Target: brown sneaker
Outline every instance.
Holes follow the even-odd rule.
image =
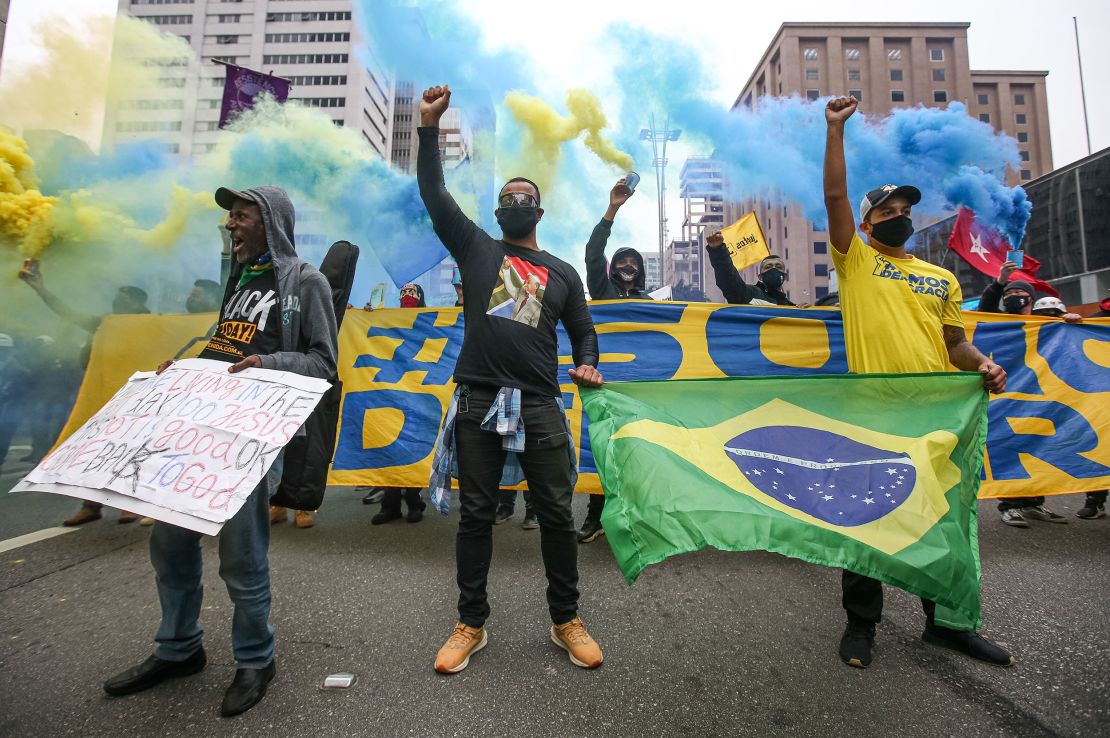
[[[314,526],[315,522],[315,513],[308,511],[300,510],[296,510],[294,514],[294,523],[296,528],[310,528]]]
[[[596,642],[587,632],[580,618],[577,617],[567,623],[559,625],[552,625],[551,632],[551,640],[566,651],[572,663],[583,668],[594,668],[602,664],[603,658],[602,651]]]
[[[486,631],[482,628],[469,627],[462,623],[458,623],[450,637],[437,654],[435,662],[435,670],[441,673],[448,674],[456,673],[466,668],[472,655],[486,646],[488,640]]]
[[[99,520],[102,516],[100,509],[83,506],[74,514],[62,522],[65,527],[72,527]]]
[[[122,524],[126,524],[134,522],[140,519],[140,515],[130,512],[121,510],[117,523]]]
[[[285,507],[275,506],[270,506],[269,511],[269,517],[271,525],[287,521],[288,517],[287,510]]]

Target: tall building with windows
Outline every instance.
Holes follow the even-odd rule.
[[[392,134],[393,138],[391,160],[395,168],[406,173],[415,174],[416,158],[418,149],[417,130],[419,126],[419,108],[421,92],[412,81],[398,81],[396,85]],[[459,109],[452,107],[445,112],[440,121],[440,152],[444,167],[450,169],[471,155],[472,135],[464,115]]]
[[[374,50],[360,40],[350,0],[119,0],[119,10],[183,38],[190,45],[194,58],[152,60],[162,68],[156,90],[136,90],[136,95],[106,116],[106,141],[156,135],[167,144],[173,154],[202,155],[211,150],[223,132],[218,129],[225,70],[219,59],[292,80],[291,100],[322,109],[336,124],[358,131],[371,150],[388,162],[391,158],[394,87],[393,76],[375,56]]]
[[[725,226],[724,182],[721,165],[708,157],[689,157],[683,165],[680,175],[680,196],[683,200],[683,217],[681,229],[681,238],[676,240],[674,253],[683,261],[682,270],[690,273],[685,282],[704,292],[711,301],[724,302],[723,294],[716,286],[704,247],[706,237]],[[679,248],[678,244],[687,244],[686,248]]]
[[[755,108],[762,97],[798,95],[814,100],[831,95],[855,95],[862,112],[882,117],[897,108],[916,106],[943,107],[956,100],[966,105],[969,114],[1017,140],[1021,166],[1007,174],[1010,186],[1030,181],[1053,169],[1044,71],[979,71],[970,69],[967,40],[968,23],[783,23],[732,106]],[[831,266],[827,233],[815,230],[797,206],[772,194],[726,206],[726,221],[755,210],[773,251],[785,259],[790,276],[786,285],[794,302],[812,302],[828,294],[828,277]],[[744,272],[744,279],[755,279],[755,267]]]

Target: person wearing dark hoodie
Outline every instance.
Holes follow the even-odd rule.
[[[796,306],[785,294],[783,287],[788,276],[784,260],[776,255],[770,255],[761,260],[758,271],[759,278],[755,285],[748,285],[740,275],[724,245],[723,235],[718,231],[706,237],[706,249],[710,263],[713,268],[716,283],[729,304],[742,304]]]
[[[372,517],[371,524],[376,526],[402,518],[402,497],[407,507],[407,522],[414,523],[421,521],[426,507],[420,496],[421,488],[397,487],[385,487],[383,491],[380,511]],[[400,293],[400,307],[406,309],[427,307],[423,287],[414,283],[409,283],[402,286]]]
[[[640,299],[645,300],[653,299],[646,293],[646,271],[643,256],[635,249],[626,247],[620,248],[614,253],[611,264],[606,262],[605,249],[618,211],[634,193],[626,184],[626,179],[621,177],[610,191],[608,208],[592,232],[585,249],[587,286],[592,300]],[[577,534],[577,539],[580,544],[590,543],[604,534],[601,518],[605,502],[605,494],[591,494],[586,518]]]
[[[329,380],[336,374],[337,332],[331,289],[324,275],[297,257],[293,241],[295,212],[286,192],[276,187],[259,187],[241,191],[221,188],[214,193],[217,204],[228,212],[227,223],[234,260],[224,294],[219,325],[200,357],[228,362],[231,374],[250,368],[278,370]],[[223,698],[221,713],[226,718],[247,711],[262,699],[274,674],[274,629],[269,622],[271,598],[268,558],[269,531],[268,503],[280,480],[282,464],[280,455],[240,509],[224,526],[219,535],[220,572],[234,606],[230,637],[237,671]],[[158,521],[151,532],[150,551],[162,613],[154,653],[143,662],[109,679],[102,687],[111,696],[142,692],[172,678],[196,674],[207,664],[199,622],[202,597],[201,534]],[[172,359],[158,366],[159,374],[172,364]]]

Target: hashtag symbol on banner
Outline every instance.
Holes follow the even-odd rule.
[[[453,324],[446,326],[435,326],[439,312],[424,312],[418,315],[411,328],[386,328],[370,327],[367,338],[382,337],[400,339],[401,343],[396,348],[391,356],[383,358],[372,354],[361,354],[355,359],[354,368],[373,368],[378,370],[373,381],[385,383],[398,383],[407,371],[427,371],[422,385],[444,385],[450,380],[462,341],[462,314],[460,310]],[[434,356],[430,361],[418,358],[430,342],[437,339],[443,342],[442,350],[424,352]]]

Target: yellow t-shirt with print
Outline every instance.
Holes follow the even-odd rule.
[[[962,291],[954,275],[946,269],[912,257],[901,259],[886,256],[862,241],[857,232],[853,237],[847,254],[832,248],[832,258],[837,274],[849,371],[856,373],[917,373],[950,371],[948,356],[943,336],[943,325],[964,326],[961,314]]]

